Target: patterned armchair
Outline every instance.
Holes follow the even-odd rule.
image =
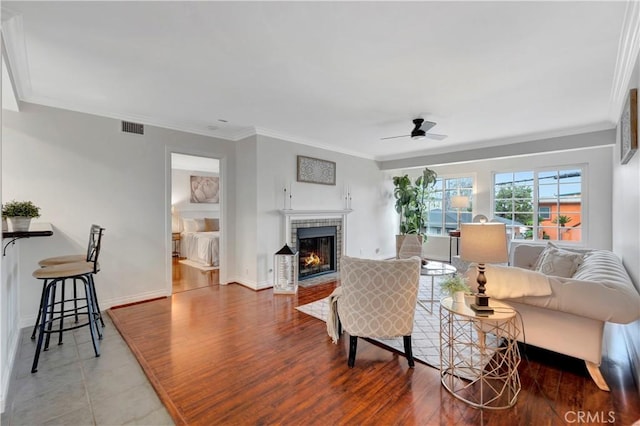
[[[349,368],[354,366],[358,337],[382,338],[403,336],[405,352],[410,368],[414,366],[411,345],[411,340],[421,267],[421,260],[417,257],[406,259],[380,260],[361,259],[343,256],[341,260],[341,285],[332,294],[329,313],[328,330],[336,342],[342,328],[350,334],[350,342],[348,362]],[[332,335],[331,324],[337,325],[337,336]]]

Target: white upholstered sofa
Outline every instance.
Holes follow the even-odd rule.
[[[522,316],[524,332],[520,335],[519,340],[540,347],[584,360],[591,376],[600,389],[609,390],[599,368],[601,362],[603,331],[606,322],[625,324],[640,319],[640,296],[619,258],[613,252],[602,250],[566,250],[550,245],[519,244],[512,247],[510,255],[510,266],[486,265],[487,295],[503,300],[513,306]],[[553,262],[544,267],[539,262],[554,254],[564,254],[563,263],[559,269],[569,266],[576,269],[568,274],[566,270],[555,277]],[[476,267],[471,267],[466,273],[470,284],[476,283]],[[576,253],[574,258],[566,253]]]

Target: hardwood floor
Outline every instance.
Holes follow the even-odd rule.
[[[173,285],[173,293],[176,293],[219,284],[219,270],[205,271],[179,263],[179,259],[177,257],[173,257],[172,273]]]
[[[328,296],[334,287],[335,282],[310,288],[300,288],[298,295],[274,295],[270,289],[257,292],[236,284],[224,286],[214,285],[175,294],[169,298],[112,310],[108,313],[132,349],[177,424],[294,424],[511,425],[611,424],[630,425],[640,418],[640,400],[630,372],[628,356],[613,332],[608,333],[603,371],[612,392],[601,392],[590,379],[582,362],[540,350],[527,349],[519,368],[522,388],[515,408],[496,411],[473,409],[450,395],[440,384],[438,369],[419,363],[410,370],[404,357],[360,339],[354,369],[347,368],[348,339],[342,338],[337,346],[332,344],[326,333],[325,323],[298,311],[294,307]]]

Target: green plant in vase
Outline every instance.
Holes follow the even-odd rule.
[[[448,295],[453,297],[455,302],[464,302],[464,293],[470,293],[471,289],[467,283],[466,277],[457,274],[447,278],[440,284],[442,292]]]
[[[2,217],[7,219],[14,232],[27,231],[28,229],[32,218],[40,217],[40,208],[36,206],[30,201],[17,201],[13,200],[2,205]]]

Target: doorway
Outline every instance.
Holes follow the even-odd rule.
[[[171,153],[171,220],[172,244],[171,248],[172,266],[172,293],[220,284],[220,255],[222,226],[221,221],[221,209],[223,201],[220,178],[220,160],[202,156],[177,153]]]

